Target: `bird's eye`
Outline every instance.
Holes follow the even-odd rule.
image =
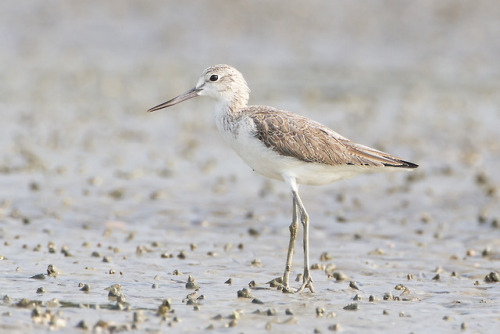
[[[209,79],[210,79],[210,81],[214,82],[218,80],[219,79],[218,75],[211,75]]]

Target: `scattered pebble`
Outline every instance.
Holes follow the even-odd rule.
[[[162,304],[158,307],[157,314],[158,316],[162,316],[163,317],[167,316],[171,309],[171,300],[169,299],[167,299],[162,302]]]
[[[489,274],[485,276],[484,281],[488,283],[499,282],[500,282],[500,277],[498,273],[496,272],[490,272]]]
[[[336,269],[336,265],[332,263],[330,263],[326,265],[324,270],[326,275],[330,278],[333,277],[334,270]]]
[[[385,294],[384,292],[383,300],[394,300],[394,298],[391,292],[386,292]]]
[[[336,324],[331,325],[327,328],[331,331],[340,331],[341,329],[340,324],[336,323]]]
[[[85,320],[81,320],[81,321],[77,323],[76,328],[85,330],[89,330],[90,328],[88,324]]]
[[[348,280],[348,277],[344,274],[342,272],[336,271],[338,272],[334,272],[333,275],[332,275],[335,280],[339,282],[342,281]]]
[[[319,317],[323,317],[325,312],[325,309],[321,307],[317,307],[316,310],[316,316]]]
[[[343,307],[344,310],[348,310],[353,311],[359,310],[359,305],[357,303],[354,303],[350,304],[346,305],[348,306]]]
[[[320,256],[320,261],[325,262],[329,261],[329,260],[333,259],[333,256],[327,252],[323,252]]]
[[[249,228],[248,231],[248,233],[250,236],[257,237],[260,235],[260,231],[254,228]]]
[[[237,293],[238,298],[254,298],[249,289],[247,288],[243,288],[242,290],[238,290]]]
[[[232,279],[230,278],[224,282],[225,284],[232,285]]]
[[[39,287],[36,291],[37,294],[42,294],[46,292],[45,288],[43,287]]]
[[[251,265],[257,267],[261,267],[262,265],[261,260],[259,259],[254,259],[251,263]]]
[[[46,278],[45,274],[38,274],[30,277],[31,279],[35,279],[42,280]]]
[[[176,256],[180,259],[185,259],[187,258],[187,254],[186,251],[183,250]]]
[[[275,309],[271,308],[267,310],[266,313],[269,316],[275,316],[277,313]]]
[[[351,288],[357,290],[359,290],[359,288],[357,284],[358,283],[354,281],[350,281],[349,286]]]
[[[58,276],[59,272],[57,270],[54,265],[50,264],[47,269],[47,273],[49,277],[54,277],[54,278]]]
[[[186,289],[197,289],[199,288],[198,284],[197,284],[195,279],[190,274],[189,276],[186,285],[185,284]]]

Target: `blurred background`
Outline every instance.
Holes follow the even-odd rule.
[[[313,118],[352,140],[390,153],[421,165],[414,173],[366,176],[323,187],[301,187],[302,198],[311,216],[311,254],[314,263],[324,251],[332,253],[336,266],[365,285],[365,292],[378,298],[411,272],[418,302],[404,305],[411,315],[402,317],[399,304],[383,304],[396,318],[375,322],[383,311],[376,306],[343,318],[343,306],[353,299],[350,293],[316,271],[317,289],[329,295],[324,300],[320,292],[307,306],[316,308],[318,299],[340,315],[338,319],[346,329],[366,328],[428,330],[430,325],[458,329],[463,318],[478,332],[494,331],[498,296],[488,286],[475,288],[488,272],[498,269],[500,208],[497,201],[500,182],[500,2],[492,0],[254,1],[140,1],[124,0],[92,1],[25,0],[0,2],[0,235],[2,242],[2,289],[14,298],[64,299],[76,303],[97,303],[106,298],[105,286],[121,282],[133,307],[148,309],[164,294],[181,303],[186,277],[170,280],[173,268],[179,268],[204,282],[209,307],[198,313],[176,306],[184,322],[176,326],[206,328],[217,312],[229,313],[242,306],[221,282],[232,276],[238,289],[254,278],[259,284],[281,274],[287,242],[292,200],[285,185],[256,175],[221,141],[213,120],[214,102],[201,97],[149,115],[146,110],[193,87],[206,66],[227,62],[242,72],[252,91],[250,103],[271,105]],[[49,262],[63,269],[65,275],[44,284],[57,293],[33,296],[39,284],[27,278],[44,270]],[[118,312],[75,309],[63,313],[74,327],[79,319],[117,318]],[[9,317],[0,318],[15,329],[28,329],[27,313],[9,307]],[[280,312],[283,305],[304,309],[300,298],[263,294]],[[169,288],[158,293],[141,283],[159,274],[170,279],[157,281]],[[309,309],[299,323],[303,332],[312,332],[316,312]],[[68,259],[45,248],[49,245],[69,245],[73,257]],[[463,274],[451,283],[431,280],[435,274],[448,272]],[[90,294],[75,293],[76,282],[84,281],[98,287]],[[187,259],[163,259],[163,251],[173,254],[189,248]],[[111,264],[89,256],[91,248],[114,258]],[[256,257],[262,260],[262,268],[248,267]],[[460,322],[443,321],[443,316],[452,314]],[[110,266],[126,274],[112,276]],[[238,328],[250,332],[254,323]],[[209,252],[227,255],[208,257]]]
[[[224,182],[228,192],[241,181],[263,182],[265,189],[270,183],[252,174],[220,140],[214,126],[211,101],[197,99],[162,112],[147,115],[146,110],[194,86],[203,69],[217,63],[232,64],[244,74],[252,90],[250,103],[271,105],[302,114],[322,122],[350,139],[385,150],[423,165],[419,173],[428,175],[456,172],[458,178],[473,181],[478,173],[498,184],[499,148],[499,60],[500,6],[492,1],[314,1],[299,1],[106,1],[43,1],[3,2],[0,6],[0,56],[1,68],[0,111],[3,120],[0,135],[0,169],[3,173],[2,195],[6,197],[18,181],[11,181],[14,174],[23,173],[23,182],[54,182],[68,176],[63,192],[76,196],[89,186],[102,183],[110,188],[128,184],[114,179],[122,177],[138,178],[170,175],[179,184],[188,184],[197,189],[211,189]],[[180,186],[171,192],[172,185],[158,187],[173,195],[194,190],[187,186]],[[445,186],[442,194],[450,194]]]

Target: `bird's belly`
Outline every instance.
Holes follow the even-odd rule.
[[[364,172],[364,168],[353,166],[332,166],[324,164],[305,162],[292,157],[281,155],[264,145],[260,140],[255,137],[247,135],[239,135],[228,139],[231,146],[246,163],[255,171],[267,177],[283,181],[283,175],[294,176],[298,184],[315,185],[321,185],[331,183],[343,179],[351,177]]]

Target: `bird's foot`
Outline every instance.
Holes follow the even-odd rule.
[[[309,275],[308,274],[306,278],[306,275],[303,280],[303,282],[299,289],[296,290],[295,293],[299,293],[303,291],[307,288],[309,289],[311,293],[313,293],[315,292],[312,282],[313,284],[313,280],[311,276]]]

